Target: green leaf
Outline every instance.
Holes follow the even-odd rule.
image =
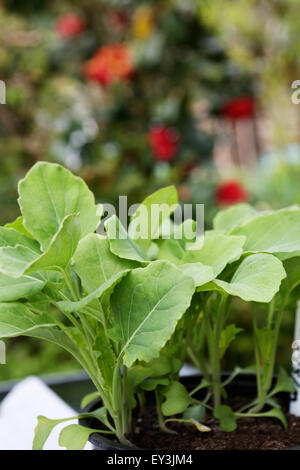
[[[287,275],[285,279],[282,282],[280,289],[280,294],[282,297],[283,301],[285,301],[291,293],[300,283],[300,256],[288,259],[283,262],[283,265]]]
[[[33,331],[37,328],[44,328],[53,327],[55,324],[49,315],[45,314],[38,315],[31,313],[27,307],[20,303],[0,303],[0,338],[13,337],[23,335]]]
[[[150,378],[154,378],[164,376],[172,372],[173,370],[173,365],[171,360],[161,355],[158,359],[154,359],[146,364],[139,364],[135,365],[128,370],[128,382],[131,388],[136,388],[140,384],[146,379]]]
[[[214,233],[205,235],[203,247],[199,250],[187,250],[181,261],[182,264],[197,262],[199,262],[207,266],[211,266],[213,269],[215,277],[222,272],[227,264],[239,259],[242,253],[243,246],[245,242],[245,237],[241,236],[232,236]]]
[[[80,223],[79,216],[75,215],[70,215],[63,220],[57,234],[55,234],[47,251],[39,256],[32,250],[23,246],[7,247],[0,248],[0,271],[5,274],[15,277],[19,277],[24,274],[28,274],[42,270],[55,270],[60,271],[61,268],[66,268],[77,246],[80,235]]]
[[[14,247],[20,245],[26,247],[39,254],[40,250],[39,243],[34,240],[26,235],[12,228],[6,227],[0,227],[0,247]]]
[[[28,266],[25,273],[30,273],[42,270],[51,270],[58,271],[67,267],[77,247],[80,237],[81,230],[80,223],[80,216],[73,214],[65,217],[62,221],[57,233],[54,236],[49,246],[48,250]]]
[[[117,217],[114,215],[107,220],[105,224],[105,228],[109,239],[110,249],[116,256],[127,259],[141,262],[145,262],[149,261],[147,254],[142,247],[137,244],[128,234]]]
[[[90,413],[82,413],[77,416],[61,419],[50,419],[44,416],[38,416],[38,423],[35,429],[35,433],[33,445],[33,450],[42,450],[48,438],[52,431],[58,424],[83,417],[89,417],[96,418],[110,429],[113,429],[107,419],[107,413],[106,408],[102,407]],[[100,431],[86,428],[76,424],[69,425],[61,431],[59,439],[59,444],[63,447],[74,450],[81,450],[85,445],[88,439],[89,435],[93,432],[111,433],[111,431]],[[82,448],[81,446],[83,442],[83,433],[76,431],[78,430],[62,432],[74,426],[89,430],[88,436],[85,441]]]
[[[57,232],[64,218],[71,214],[80,213],[81,233],[81,238],[87,234],[95,231],[100,220],[95,203],[93,194],[89,190],[84,181],[59,165],[46,162],[38,162],[31,169],[19,184],[19,202],[23,218],[23,225],[40,243],[45,252],[48,248],[52,239]]]
[[[132,217],[129,227],[129,234],[134,239],[139,239],[139,241],[145,250],[150,246],[151,240],[158,238],[160,234],[160,228],[163,222],[170,217],[178,203],[178,198],[176,188],[173,186],[169,186],[161,189],[148,196],[140,205],[135,213]],[[137,234],[137,228],[139,228],[139,234]],[[155,209],[159,209],[157,213]]]
[[[83,450],[91,434],[97,432],[93,429],[82,426],[78,424],[71,424],[63,429],[60,433],[59,440],[59,445],[66,448],[68,450]]]
[[[152,391],[156,389],[158,385],[163,386],[167,386],[169,383],[170,382],[168,378],[166,377],[158,377],[156,378],[152,378],[141,383],[140,388],[141,388],[146,391]]]
[[[23,298],[29,298],[33,296],[42,290],[45,286],[46,282],[32,276],[24,276],[16,279],[2,274],[0,272],[0,302],[9,302],[17,300]]]
[[[74,269],[80,278],[85,289],[89,294],[93,292],[113,277],[119,273],[139,266],[138,262],[122,259],[115,255],[110,251],[108,239],[97,234],[89,234],[80,241],[77,249],[73,257],[74,265],[73,264]]]
[[[296,391],[295,385],[293,380],[286,372],[282,367],[280,367],[278,376],[276,384],[274,388],[268,396],[272,396],[278,393],[283,392],[287,392],[292,393]]]
[[[199,404],[195,405],[193,405],[186,409],[183,416],[183,419],[188,420],[192,419],[193,420],[200,422],[205,420],[206,415],[206,411],[205,407]]]
[[[171,238],[169,239],[163,240],[159,248],[159,250],[158,259],[165,260],[169,261],[175,264],[179,264],[185,254],[185,244],[180,240],[176,240]]]
[[[281,281],[285,278],[286,274],[282,264],[276,257],[268,254],[255,254],[244,259],[236,271],[230,283],[220,280],[215,280],[214,283],[228,293],[228,294],[239,297],[246,301],[250,301],[263,302],[267,303],[271,301],[274,296],[279,289]]]
[[[179,266],[180,270],[182,270],[184,274],[193,278],[196,287],[200,286],[214,279],[215,277],[214,272],[211,266],[206,266],[201,263],[197,262],[193,263],[191,263],[183,264]]]
[[[188,219],[179,225],[173,225],[173,232],[169,236],[171,237],[164,240],[160,243],[159,254],[159,259],[164,259],[174,263],[175,264],[179,264],[186,252],[191,246],[195,247],[195,243],[200,244],[199,241],[195,242],[196,234],[196,223],[193,219]],[[202,238],[201,247],[203,244],[203,240]]]
[[[275,418],[281,421],[282,424],[285,430],[287,430],[288,426],[287,420],[284,414],[280,408],[276,407],[266,412],[261,413],[260,412],[258,416],[262,417],[266,417]]]
[[[167,388],[163,393],[166,399],[162,404],[161,408],[164,416],[171,416],[179,413],[183,413],[191,403],[191,398],[188,393],[184,385],[177,381],[173,381]]]
[[[59,307],[64,311],[69,312],[79,311],[83,309],[95,299],[100,297],[109,289],[115,286],[130,270],[126,270],[118,273],[113,276],[101,285],[95,291],[78,301],[62,301],[58,302]]]
[[[71,418],[63,419],[48,419],[47,417],[43,416],[38,416],[38,423],[35,429],[35,432],[33,444],[33,450],[43,450],[43,448],[45,444],[53,429],[59,424]]]
[[[116,357],[111,345],[109,339],[106,334],[102,325],[98,325],[96,333],[95,342],[94,340],[93,348],[97,361],[102,378],[103,378],[104,386],[111,393],[113,377],[114,370],[116,366]]]
[[[22,276],[25,272],[28,267],[36,260],[38,255],[33,251],[23,246],[18,245],[14,247],[0,247],[0,271],[2,274],[17,278]]]
[[[96,400],[100,398],[100,393],[96,391],[88,394],[81,400],[81,406],[80,404],[81,409],[83,409],[89,405],[91,403]]]
[[[23,224],[23,217],[21,216],[14,221],[5,225],[5,228],[11,228],[22,234],[26,235],[28,237],[33,239],[33,237],[28,230],[27,231]]]
[[[269,253],[292,252],[300,250],[300,210],[297,208],[287,208],[272,213],[262,214],[240,226],[235,228],[232,233],[238,235],[242,235],[247,237],[244,247],[244,252],[265,252]]]
[[[185,275],[176,267],[165,261],[155,261],[145,268],[140,268],[133,271],[117,285],[111,298],[111,303],[113,319],[115,325],[114,332],[121,342],[124,355],[124,363],[128,368],[136,359],[148,361],[158,356],[160,351],[172,334],[178,321],[189,306],[195,289],[193,280]]]
[[[236,418],[233,411],[229,406],[225,405],[221,405],[214,409],[214,417],[218,419],[219,419],[221,428],[226,432],[231,432],[235,430],[237,426],[236,422]]]
[[[225,209],[218,212],[213,221],[213,227],[214,229],[223,231],[228,233],[237,226],[254,217],[258,213],[253,207],[248,204],[242,203],[244,204],[238,204]]]
[[[227,325],[225,329],[221,331],[219,347],[220,358],[222,358],[227,350],[231,343],[242,330],[244,329],[238,328],[233,324],[229,325]]]

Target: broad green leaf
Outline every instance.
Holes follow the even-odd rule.
[[[116,256],[127,259],[141,262],[145,262],[149,261],[147,254],[144,249],[135,242],[129,235],[124,228],[119,220],[116,216],[112,216],[106,221],[105,226],[106,231],[109,239],[110,249]]]
[[[89,417],[97,419],[111,429],[110,423],[108,422],[106,409],[103,407],[89,413],[82,413],[77,416],[67,418],[59,419],[50,419],[44,416],[38,416],[38,423],[35,429],[35,433],[33,445],[33,450],[42,450],[49,436],[54,428],[59,424],[76,419],[85,417]],[[61,431],[59,439],[59,444],[64,447],[73,448],[76,450],[81,450],[81,441],[82,437],[81,433],[78,441],[78,436],[74,438],[73,443],[68,441],[68,432],[65,434],[62,432],[72,426],[77,426],[83,429],[88,429],[76,424],[72,425],[68,426]],[[93,432],[112,433],[109,431],[99,431],[90,429],[89,435]],[[83,448],[88,438],[87,438],[82,448]],[[75,430],[74,432],[76,434],[77,434]],[[71,433],[73,436],[73,432]]]
[[[128,367],[132,365],[136,359],[147,361],[158,357],[160,350],[171,336],[178,321],[189,306],[195,289],[194,281],[185,275],[176,267],[165,261],[155,261],[145,268],[140,268],[131,272],[117,285],[111,298],[111,303],[114,325],[114,334],[120,340],[124,354],[124,364]]]
[[[246,236],[246,241],[244,247],[244,252],[266,252],[270,253],[291,252],[300,250],[300,210],[296,208],[287,208],[271,213],[263,214],[249,221],[233,230],[233,234]]]
[[[39,255],[30,249],[23,246],[7,247],[0,248],[0,271],[5,274],[18,278],[24,274],[28,274],[42,270],[55,270],[59,271],[67,267],[79,241],[80,233],[80,221],[79,216],[73,214],[65,218],[62,222],[57,234],[55,234],[47,251]]]
[[[49,315],[45,314],[39,315],[31,313],[27,307],[20,303],[0,303],[0,338],[20,336],[28,333],[38,328],[44,328],[53,327],[55,324]]]
[[[18,245],[14,247],[0,247],[0,271],[2,274],[17,278],[22,276],[25,272],[28,267],[38,258],[38,254],[30,249],[23,246]]]
[[[0,227],[0,247],[15,247],[19,245],[26,247],[39,254],[40,252],[39,243],[34,240],[26,235],[12,228],[6,227]]]
[[[237,426],[236,422],[236,418],[233,411],[229,406],[225,405],[219,405],[214,411],[214,417],[218,419],[219,419],[221,428],[226,432],[231,432],[235,430]]]
[[[44,416],[38,416],[38,423],[35,429],[35,432],[33,444],[33,450],[43,450],[43,448],[54,427],[63,422],[68,420],[70,418],[64,419],[50,419]]]
[[[163,240],[159,248],[158,259],[162,260],[166,260],[171,262],[175,264],[179,264],[185,254],[185,246],[182,242],[181,240],[176,240],[172,238],[164,240]]]
[[[227,350],[231,343],[242,330],[244,329],[238,328],[233,324],[230,325],[227,325],[225,329],[221,332],[220,338],[219,347],[220,358],[222,358]]]
[[[199,262],[207,266],[211,266],[213,269],[215,277],[222,272],[227,264],[239,259],[242,253],[243,246],[245,242],[245,237],[241,236],[232,236],[214,233],[209,235],[205,234],[203,247],[199,250],[187,250],[181,261],[182,264]]]
[[[59,441],[59,445],[66,448],[68,450],[83,450],[91,434],[99,431],[90,428],[84,427],[78,424],[71,424],[66,427],[60,432]]]
[[[46,281],[43,281],[33,276],[23,276],[17,279],[1,274],[0,275],[0,302],[9,302],[17,300],[23,298],[28,298],[33,296],[39,292],[45,287]]]
[[[164,416],[171,416],[179,413],[183,413],[187,409],[191,402],[191,398],[188,393],[184,385],[177,381],[173,381],[163,392],[166,400],[162,404],[161,408]]]
[[[26,229],[23,224],[23,217],[21,216],[19,216],[16,220],[12,222],[5,225],[5,228],[11,228],[17,231],[18,232],[23,234],[30,238],[33,238],[32,234],[27,230]]]
[[[19,202],[23,218],[23,225],[40,243],[45,252],[48,248],[52,239],[57,232],[64,218],[71,214],[80,213],[81,233],[81,238],[87,234],[95,231],[100,219],[92,192],[87,187],[83,180],[75,176],[60,165],[46,162],[38,162],[31,169],[19,184]]]
[[[228,233],[237,226],[254,217],[258,213],[251,205],[243,203],[244,204],[238,204],[225,209],[218,212],[213,221],[213,226],[215,230],[220,230]]]
[[[109,289],[115,286],[130,270],[126,270],[118,273],[113,276],[101,285],[95,291],[78,301],[62,301],[58,302],[59,307],[64,311],[69,312],[80,311],[95,299],[100,297]]]
[[[214,279],[215,277],[214,272],[211,266],[206,266],[201,263],[197,262],[195,263],[189,263],[180,265],[179,267],[184,273],[185,274],[193,278],[196,287],[200,286]]]
[[[73,214],[65,217],[62,221],[57,233],[53,237],[47,251],[43,254],[27,267],[25,273],[30,273],[42,270],[55,270],[59,271],[67,267],[71,258],[76,250],[80,237],[81,230],[80,223],[80,216]]]
[[[285,278],[286,274],[282,264],[277,258],[272,255],[266,254],[254,254],[256,255],[251,255],[244,259],[236,271],[230,283],[220,280],[215,280],[214,283],[228,293],[228,294],[239,297],[246,301],[266,302],[266,303],[270,302],[279,289],[281,281]]]
[[[170,216],[174,211],[178,203],[178,198],[176,188],[173,186],[169,186],[161,189],[148,196],[140,205],[131,219],[131,222],[129,226],[129,233],[132,239],[140,239],[141,245],[145,250],[150,246],[151,240],[158,238],[160,234],[160,228],[163,222],[170,217]],[[136,233],[138,229],[139,234]]]
[[[114,276],[121,272],[138,267],[139,263],[132,261],[123,259],[115,255],[110,251],[108,239],[97,234],[89,234],[80,241],[77,249],[73,257],[74,264],[73,267],[80,278],[85,289],[89,294],[93,292]]]
[[[268,396],[272,396],[278,393],[283,392],[287,392],[292,393],[296,391],[295,385],[293,380],[286,372],[282,367],[280,367],[278,376],[276,384],[274,388]]]

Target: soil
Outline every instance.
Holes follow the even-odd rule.
[[[169,423],[168,427],[178,433],[177,435],[162,433],[157,426],[157,419],[154,407],[146,419],[138,418],[135,427],[135,434],[132,440],[136,446],[142,449],[171,450],[277,450],[291,447],[300,446],[300,418],[289,414],[286,415],[288,422],[288,431],[284,430],[281,424],[278,420],[271,418],[244,418],[239,420],[237,430],[227,433],[221,430],[217,421],[211,416],[206,416],[205,425],[211,428],[211,432],[200,433],[195,427],[177,423]]]
[[[147,401],[147,410],[145,416],[137,409],[133,416],[133,435],[129,438],[131,443],[140,449],[159,450],[277,450],[300,446],[300,417],[296,417],[288,413],[289,394],[285,393],[276,397],[288,421],[288,429],[285,431],[280,421],[274,418],[245,418],[239,419],[237,429],[232,432],[224,432],[220,427],[218,421],[208,412],[203,424],[212,430],[208,432],[199,432],[195,426],[172,422],[168,423],[168,428],[176,432],[178,434],[169,434],[161,431],[159,427],[154,400]],[[255,391],[255,382],[253,376],[245,376],[244,383],[240,380],[229,385],[227,391],[229,391],[226,403],[235,411],[253,400]],[[188,388],[197,386],[200,377],[183,379]],[[88,427],[99,427],[99,421],[93,420],[87,422]],[[195,397],[199,399],[204,399],[200,392]],[[100,405],[94,404],[93,409]]]

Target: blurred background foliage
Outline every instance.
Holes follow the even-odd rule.
[[[300,178],[299,118],[298,107],[291,104],[291,83],[300,76],[300,62],[297,44],[300,27],[298,0],[241,0],[237,3],[221,0],[68,0],[1,0],[0,5],[0,78],[7,86],[6,105],[0,106],[0,223],[4,224],[18,216],[17,195],[17,182],[37,160],[58,161],[85,179],[99,201],[116,203],[119,195],[127,195],[130,203],[137,202],[156,189],[171,183],[176,185],[182,202],[205,203],[206,227],[210,227],[214,215],[219,208],[247,200],[257,206],[278,208],[300,202]],[[0,379],[5,379],[74,368],[77,364],[55,348],[35,342],[15,340],[8,344],[8,364],[0,368]],[[229,369],[237,358],[240,365],[247,365],[252,350],[249,313],[246,305],[236,302],[237,321],[244,330],[223,365]],[[283,325],[280,354],[289,363],[293,320],[292,312]]]

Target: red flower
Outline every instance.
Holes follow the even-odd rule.
[[[149,132],[149,142],[155,158],[160,161],[169,161],[173,159],[178,149],[179,137],[177,131],[171,128],[166,127],[162,125],[155,125]]]
[[[129,79],[132,75],[134,68],[131,56],[126,46],[119,44],[109,45],[101,47],[89,61],[87,61],[84,67],[84,73],[86,78],[97,82],[104,86],[109,85],[114,82]]]
[[[84,23],[80,17],[73,13],[68,13],[59,18],[55,26],[57,33],[64,39],[71,38],[80,34],[84,31],[85,27]]]
[[[222,116],[229,119],[236,120],[245,118],[249,118],[253,116],[255,111],[255,101],[251,98],[246,96],[242,96],[234,99],[226,103],[221,110]]]
[[[216,192],[216,200],[219,205],[231,205],[243,202],[248,200],[248,194],[239,182],[231,180],[233,181],[228,181],[220,184]]]

